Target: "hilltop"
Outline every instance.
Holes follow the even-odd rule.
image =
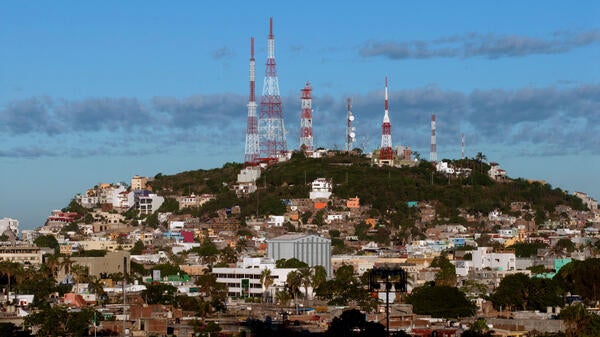
[[[533,218],[539,223],[551,216],[557,205],[566,205],[575,210],[585,210],[584,206],[580,199],[548,184],[529,181],[523,178],[513,179],[507,178],[502,183],[490,179],[487,174],[490,166],[481,160],[467,159],[452,161],[453,166],[472,169],[470,177],[451,176],[438,172],[430,162],[422,161],[415,167],[382,167],[372,166],[369,158],[363,155],[351,155],[340,151],[323,158],[306,158],[300,153],[295,153],[291,160],[268,167],[257,182],[258,192],[239,199],[231,189],[242,164],[228,163],[219,169],[189,171],[171,175],[158,174],[152,183],[153,190],[162,196],[211,193],[216,195],[216,199],[193,211],[195,216],[207,216],[222,207],[240,206],[242,218],[252,214],[264,215],[281,214],[285,211],[281,199],[307,198],[311,182],[317,178],[330,178],[334,186],[333,191],[334,197],[344,199],[358,196],[362,204],[371,206],[370,215],[396,227],[414,224],[415,211],[407,206],[408,201],[426,202],[434,206],[437,216],[435,223],[457,223],[466,224],[465,215],[481,215],[497,210],[510,214],[510,205],[514,202],[522,202],[529,205]]]

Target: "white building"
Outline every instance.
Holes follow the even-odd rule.
[[[267,227],[282,227],[285,221],[285,216],[283,216],[269,215],[269,217],[267,221]]]
[[[453,174],[455,173],[455,169],[449,163],[445,161],[441,161],[436,164],[436,168],[437,172],[440,172],[446,174]]]
[[[497,163],[492,162],[491,164],[490,162],[490,169],[488,172],[488,174],[492,179],[497,180],[501,180],[505,178],[506,176],[506,171],[500,168],[500,165]]]
[[[164,197],[156,195],[158,194],[149,193],[148,195],[139,195],[136,204],[137,209],[140,211],[140,214],[149,214],[153,213],[158,210],[164,201]]]
[[[246,257],[233,268],[225,267],[217,267],[213,268],[212,272],[217,278],[217,283],[225,284],[228,288],[228,296],[233,298],[242,297],[253,297],[260,298],[267,292],[271,298],[274,298],[274,294],[284,288],[288,274],[297,269],[289,268],[276,268],[273,259],[255,258]],[[261,283],[261,273],[266,269],[270,269],[273,282],[269,289],[265,289]]]
[[[479,270],[489,268],[493,270],[508,271],[512,270],[516,270],[516,257],[514,252],[494,252],[492,247],[478,247],[477,250],[472,251],[472,266],[475,270]]]
[[[580,198],[585,205],[591,210],[595,210],[598,209],[598,202],[587,194],[588,193],[581,192],[577,192],[577,191],[573,193],[576,197]]]
[[[238,175],[237,176],[237,182],[241,184],[246,183],[253,183],[257,181],[260,177],[261,175],[261,171],[260,167],[247,167],[243,169],[242,169]]]
[[[311,200],[320,199],[329,199],[332,193],[332,185],[331,181],[324,178],[318,178],[312,182],[309,197]]]
[[[0,235],[1,235],[7,230],[11,230],[14,234],[18,236],[19,232],[19,221],[15,219],[4,217],[6,218],[0,219]]]

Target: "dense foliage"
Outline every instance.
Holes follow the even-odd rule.
[[[435,317],[454,318],[471,316],[475,314],[476,306],[467,299],[464,293],[454,287],[446,286],[439,286],[427,284],[424,286],[415,288],[411,294],[407,298],[407,303],[413,304],[413,311],[418,314],[426,314]]]
[[[600,258],[594,258],[581,261],[574,260],[561,268],[561,269],[554,278],[564,291],[579,295],[586,301],[596,301],[600,300]]]
[[[331,157],[316,159],[294,156],[290,161],[271,166],[263,173],[258,183],[259,191],[245,198],[237,198],[230,188],[242,166],[229,162],[220,169],[189,171],[170,176],[158,174],[152,185],[155,191],[167,195],[180,195],[192,193],[215,193],[218,199],[207,203],[199,209],[186,210],[196,216],[209,216],[219,209],[240,205],[242,218],[248,215],[282,214],[286,209],[280,199],[303,198],[308,196],[310,182],[317,178],[324,177],[333,180],[335,195],[344,198],[359,196],[362,204],[372,204],[374,214],[385,215],[394,227],[414,223],[416,209],[407,207],[407,201],[438,201],[435,205],[438,216],[459,223],[465,222],[458,210],[463,209],[472,214],[489,212],[496,209],[508,212],[510,201],[525,201],[534,206],[537,220],[542,222],[557,204],[565,204],[580,210],[585,208],[580,199],[553,188],[548,184],[532,183],[522,179],[510,180],[505,183],[496,183],[485,174],[490,166],[476,159],[455,160],[452,165],[473,169],[471,177],[450,177],[437,172],[430,162],[422,161],[415,167],[396,168],[371,166],[369,158],[340,153]]]
[[[504,308],[520,310],[544,310],[549,306],[563,305],[563,299],[562,297],[563,291],[557,282],[551,279],[535,278],[530,278],[526,275],[522,273],[505,276],[501,281],[499,286],[491,297],[495,306]]]

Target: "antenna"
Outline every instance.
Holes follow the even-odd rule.
[[[351,111],[351,98],[347,97],[347,117],[346,138],[346,151],[350,152],[352,150],[354,142],[356,141],[356,138],[355,127],[352,126],[352,122],[353,122],[355,118]]]
[[[432,113],[431,118],[431,138],[430,157],[430,161],[435,162],[437,162],[437,154],[436,133],[436,115]]]
[[[461,159],[465,159],[465,137],[464,133],[461,133]]]

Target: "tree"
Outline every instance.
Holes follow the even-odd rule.
[[[560,318],[564,320],[567,326],[566,333],[568,337],[585,337],[600,336],[600,315],[589,313],[581,303],[579,303],[567,307],[561,311]]]
[[[6,276],[7,280],[7,288],[6,297],[7,303],[10,303],[9,295],[11,290],[11,281],[15,276],[17,273],[21,272],[22,268],[21,264],[19,263],[6,261],[2,261],[1,263],[0,261],[0,274]]]
[[[37,238],[34,240],[34,244],[39,247],[46,247],[53,248],[56,255],[59,251],[59,246],[58,242],[54,236],[49,234],[47,235],[41,236]]]
[[[236,250],[229,246],[227,246],[221,250],[219,259],[221,263],[228,264],[236,263],[238,259],[238,254]]]
[[[308,267],[308,264],[295,258],[290,258],[292,259],[280,259],[276,261],[276,268],[294,268],[298,269],[299,268]]]
[[[269,287],[273,284],[274,281],[272,276],[271,275],[271,269],[267,268],[265,268],[265,269],[261,271],[260,280],[264,290],[264,298],[267,299],[268,297],[268,291]]]
[[[440,271],[436,274],[435,279],[436,285],[444,286],[448,286],[455,287],[457,282],[456,271],[455,267],[449,260],[445,254],[443,254],[434,258],[430,266],[436,268],[440,268]]]
[[[386,336],[385,328],[382,324],[373,322],[366,322],[366,315],[355,309],[351,309],[343,312],[340,316],[333,319],[328,329],[325,333],[325,336],[337,337],[340,336],[373,337],[381,337]]]
[[[316,289],[327,281],[327,273],[326,269],[322,266],[318,265],[312,268],[314,270],[311,282],[314,290],[315,289]]]
[[[80,282],[87,279],[89,276],[89,268],[86,266],[76,264],[72,266],[71,271],[73,275],[74,280],[76,284],[76,291],[77,293],[79,289],[78,287]]]
[[[53,307],[48,307],[40,311],[28,315],[25,319],[25,325],[30,326],[34,326],[39,329],[37,333],[38,336],[47,336],[52,337],[67,336],[82,337],[88,335],[89,328],[92,323],[95,314],[93,309],[88,308],[84,308],[79,311],[75,311],[71,312],[67,311],[66,307],[58,306]]]
[[[144,249],[145,249],[145,246],[143,242],[144,241],[138,240],[131,249],[130,252],[131,255],[140,255],[142,254]]]
[[[299,291],[302,281],[298,272],[296,271],[292,271],[288,273],[286,281],[286,286],[289,290],[293,298],[296,305],[298,304],[296,300],[296,297]]]
[[[210,305],[209,311],[226,311],[226,305],[228,289],[226,285],[216,282],[217,278],[214,274],[207,273],[198,277],[196,284],[199,288],[199,292],[204,295],[205,298],[207,298]]]
[[[158,283],[156,284],[146,284],[146,290],[142,290],[142,297],[145,299],[147,304],[174,304],[175,299],[175,295],[177,291],[177,288],[169,284]]]
[[[574,260],[561,268],[553,279],[557,282],[564,291],[580,295],[585,301],[596,301],[600,300],[600,258],[593,258],[582,261]]]
[[[418,314],[425,314],[440,318],[449,318],[468,317],[475,314],[476,306],[469,301],[464,294],[455,287],[445,286],[436,286],[427,285],[413,289],[415,290],[407,297],[407,303],[413,304],[413,311]]]
[[[305,291],[304,298],[306,302],[308,299],[308,288],[312,285],[313,273],[313,269],[309,267],[306,267],[298,269],[298,277],[300,278],[300,282],[303,287],[304,287]]]

